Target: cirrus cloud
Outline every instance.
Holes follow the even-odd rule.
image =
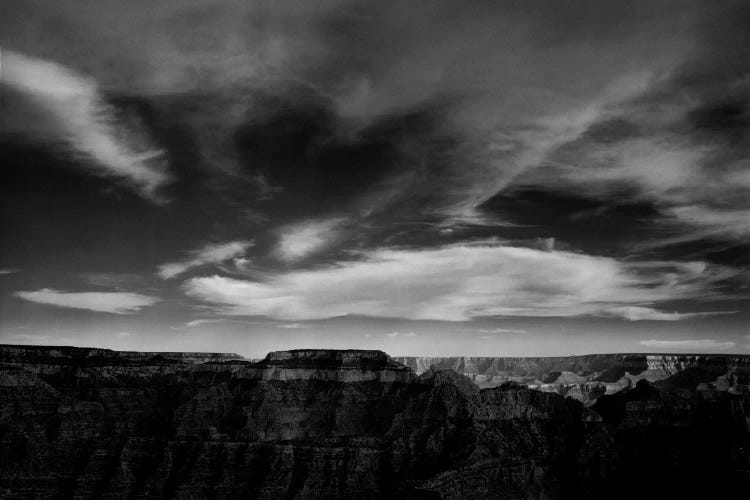
[[[137,312],[141,309],[155,304],[161,300],[156,297],[136,293],[122,292],[66,292],[45,288],[34,291],[18,291],[13,294],[17,297],[32,302],[60,307],[118,314],[127,314]]]
[[[405,333],[397,331],[393,331],[385,335],[390,338],[405,337],[416,337],[418,333],[414,332],[407,332]]]
[[[216,264],[242,256],[250,246],[254,243],[250,241],[233,241],[228,243],[216,244],[209,244],[198,250],[192,251],[189,258],[185,260],[165,263],[158,267],[157,274],[164,279],[171,279],[193,268],[208,264]]]
[[[278,258],[283,261],[289,263],[301,260],[327,247],[337,236],[337,229],[344,221],[343,217],[309,221],[283,227],[280,231],[279,240],[275,251]]]
[[[684,313],[660,311],[649,307],[635,306],[623,306],[612,308],[605,312],[611,315],[633,321],[649,320],[656,321],[678,321],[693,318],[698,318],[717,315],[733,314],[738,311],[721,311]]]
[[[127,125],[120,118],[115,108],[108,103],[94,80],[60,64],[28,56],[8,50],[3,50],[3,83],[26,96],[53,119],[45,120],[44,129],[31,119],[17,126],[24,133],[68,142],[76,151],[92,158],[98,174],[124,179],[141,195],[153,201],[162,201],[155,191],[170,180],[163,158],[164,152],[156,146],[135,127]]]

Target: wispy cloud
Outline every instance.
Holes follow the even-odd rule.
[[[13,293],[16,297],[36,303],[60,307],[118,314],[127,314],[136,312],[143,308],[156,304],[160,299],[156,297],[134,293],[116,292],[65,292],[46,288],[34,291],[20,291]]]
[[[284,324],[280,324],[276,325],[276,328],[289,329],[301,329],[306,328],[310,325],[308,325],[301,323],[282,323]]]
[[[701,262],[682,263],[658,262],[629,263],[613,259],[559,251],[544,251],[527,248],[476,244],[471,246],[457,245],[427,250],[399,250],[385,249],[363,252],[359,261],[349,261],[325,268],[278,273],[261,282],[240,280],[218,276],[194,278],[184,283],[184,290],[189,296],[219,305],[227,315],[260,315],[285,320],[317,319],[351,314],[371,316],[458,321],[479,317],[504,316],[540,316],[545,317],[595,315],[636,319],[637,314],[646,315],[645,309],[628,309],[634,307],[654,309],[649,319],[659,319],[654,306],[670,300],[710,297],[720,280],[731,275],[733,271],[709,266]],[[660,319],[675,319],[669,312]]]
[[[386,335],[386,336],[391,338],[402,337],[415,337],[418,335],[414,332],[407,332],[403,333],[401,332],[395,331],[387,334]]]
[[[247,250],[254,244],[250,241],[235,241],[231,242],[218,244],[210,244],[198,250],[192,251],[187,259],[180,261],[164,263],[158,267],[157,274],[164,279],[171,279],[193,268],[209,264],[217,264],[232,259],[243,256]]]
[[[743,127],[748,91],[746,72],[733,67],[714,66],[714,60],[683,65],[679,71],[663,72],[653,78],[633,98],[610,103],[609,107],[575,136],[548,152],[536,168],[528,169],[514,182],[520,186],[580,193],[583,185],[588,196],[610,199],[614,195],[652,204],[661,213],[660,222],[665,235],[642,243],[638,249],[650,249],[708,239],[717,239],[744,243],[750,234],[750,212],[747,201],[750,196],[746,140],[739,141],[737,131]],[[710,65],[715,82],[706,81],[704,64]],[[737,122],[726,117],[737,115]],[[707,92],[706,85],[714,86]]]
[[[713,316],[720,315],[734,314],[739,311],[723,311],[701,312],[685,313],[660,311],[650,307],[634,306],[624,306],[611,308],[604,312],[604,315],[609,315],[626,319],[632,321],[652,320],[653,321],[678,321],[687,319]]]
[[[195,319],[197,320],[192,320],[185,323],[185,327],[189,328],[193,328],[206,324],[217,323],[225,321],[222,319]]]
[[[97,273],[83,273],[79,275],[82,281],[90,285],[112,289],[120,291],[124,289],[142,288],[148,285],[147,280],[141,275],[130,273],[112,273],[101,272]]]
[[[640,250],[644,250],[686,243],[706,239],[717,239],[744,242],[750,238],[750,209],[721,209],[708,207],[700,205],[689,205],[669,208],[665,210],[664,222],[676,226],[686,226],[689,230],[674,236],[669,236],[651,241],[646,241],[636,247]],[[747,186],[750,195],[750,182]]]
[[[720,209],[697,205],[683,206],[673,208],[667,212],[679,220],[705,229],[708,235],[725,235],[735,239],[747,240],[750,236],[750,208],[742,209]],[[747,183],[748,193],[750,193],[750,182]]]
[[[275,255],[281,260],[287,262],[295,262],[303,259],[327,247],[336,237],[338,228],[345,219],[339,218],[307,221],[283,227],[279,232],[279,240],[275,249]]]
[[[651,339],[649,340],[641,340],[639,344],[650,348],[671,350],[690,351],[724,351],[732,349],[736,347],[736,343],[731,341],[719,341],[712,339],[671,340],[665,340]]]
[[[94,80],[54,62],[30,57],[4,49],[2,53],[3,83],[26,95],[53,118],[52,122],[59,128],[58,135],[54,140],[65,140],[76,150],[92,159],[97,173],[124,179],[143,196],[154,201],[162,201],[156,190],[169,181],[163,151],[154,145],[141,131],[121,120],[117,112],[105,99]],[[30,133],[38,133],[33,122],[25,125]]]
[[[494,328],[493,328],[491,329],[481,329],[477,330],[479,333],[496,335],[500,335],[511,334],[511,335],[518,334],[526,334],[527,330],[519,329]]]
[[[0,275],[6,275],[18,273],[21,270],[17,269],[0,269]]]
[[[170,329],[176,331],[197,328],[204,325],[227,323],[238,325],[253,325],[264,324],[264,322],[241,320],[243,319],[223,318],[217,317],[215,318],[200,318],[188,321],[178,325],[171,326]]]

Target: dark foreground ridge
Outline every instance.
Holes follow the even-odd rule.
[[[737,356],[603,355],[598,358],[445,358],[425,368],[425,358],[404,358],[404,364],[380,351],[299,350],[274,352],[257,362],[234,354],[190,353],[140,353],[65,347],[0,346],[0,498],[431,498],[553,499],[558,498],[747,498],[750,493],[750,398],[747,394],[748,358]],[[607,383],[629,376],[638,379],[617,391],[581,401],[553,392],[537,390],[517,382],[499,381],[497,386],[481,389],[465,373],[488,374],[494,377],[529,377],[550,384],[574,375]],[[457,372],[440,365],[461,360]],[[660,365],[667,375],[657,379],[653,375]]]

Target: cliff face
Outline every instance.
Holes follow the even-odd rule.
[[[468,377],[481,388],[494,387],[509,381],[517,382],[532,388],[564,395],[586,402],[592,402],[602,395],[615,393],[626,388],[632,388],[641,379],[670,386],[674,385],[688,390],[721,391],[737,394],[750,394],[750,357],[733,355],[604,354],[579,356],[528,358],[506,357],[398,357],[394,359],[413,369],[417,373],[423,373],[432,367],[453,370]]]
[[[0,498],[510,498],[630,498],[644,462],[664,477],[646,485],[637,498],[698,492],[705,476],[725,494],[748,495],[748,419],[750,415],[747,398],[726,392],[685,394],[681,389],[662,390],[646,382],[612,396],[602,396],[591,409],[572,399],[510,383],[482,390],[461,373],[434,368],[418,375],[380,351],[288,351],[272,353],[258,363],[223,355],[202,364],[180,356],[63,350],[50,361],[48,350],[16,348],[0,351]]]

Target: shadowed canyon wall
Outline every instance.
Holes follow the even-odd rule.
[[[469,377],[458,370],[419,366],[417,371],[379,351],[304,350],[273,352],[257,363],[232,354],[122,353],[100,349],[0,346],[0,498],[487,498],[510,499],[574,498],[692,498],[704,494],[717,498],[742,497],[750,494],[750,399],[742,392],[744,357],[727,358],[714,370],[711,357],[689,357],[681,369],[657,380],[646,376],[617,392],[589,400],[589,407],[572,398],[510,382],[482,389]],[[639,360],[621,357],[623,366],[609,366],[604,355],[600,360],[589,357],[524,359],[485,365],[541,380],[591,372],[620,381],[622,368],[633,377],[660,369],[657,362],[636,373]],[[713,387],[728,365],[734,367],[726,386]]]

